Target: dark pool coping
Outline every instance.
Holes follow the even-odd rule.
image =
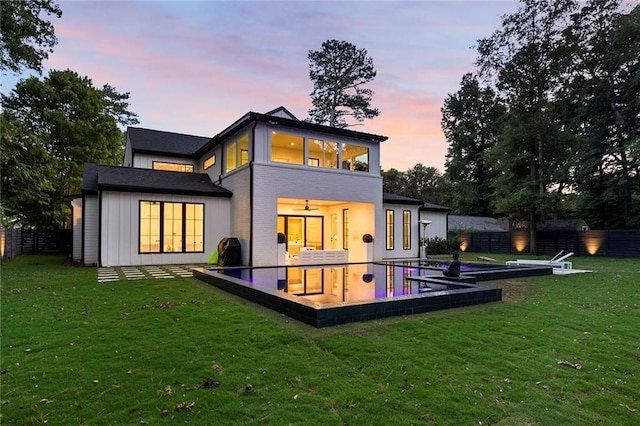
[[[424,293],[373,300],[364,302],[321,304],[293,295],[281,292],[260,290],[245,281],[226,275],[217,274],[215,270],[200,268],[193,269],[195,277],[225,291],[276,311],[317,328],[384,318],[394,316],[401,316],[500,301],[502,300],[502,289],[498,287],[478,286],[476,282],[518,277],[548,275],[553,273],[552,268],[542,267],[506,267],[492,271],[478,271],[462,274],[459,279],[449,279],[443,276],[413,277],[408,278],[428,283],[441,284],[445,283],[456,284],[459,288],[455,290],[428,291]]]

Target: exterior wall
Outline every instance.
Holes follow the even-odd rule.
[[[134,193],[107,191],[102,193],[101,253],[101,266],[115,266],[193,263],[206,263],[211,254],[215,250],[220,239],[229,235],[230,211],[229,199],[222,198],[158,194]],[[139,254],[139,204],[140,200],[156,201],[204,203],[205,219],[204,253],[173,253]]]
[[[153,169],[153,162],[156,161],[181,164],[190,164],[194,166],[194,171],[197,172],[198,170],[198,164],[195,160],[188,158],[180,157],[176,157],[156,155],[143,154],[137,153],[133,158],[133,163],[132,167],[138,168]]]
[[[235,237],[240,241],[242,253],[242,264],[248,265],[251,258],[250,248],[251,240],[251,198],[250,169],[248,164],[235,170],[225,177],[220,185],[234,193],[233,197],[229,200],[230,206],[230,212],[234,212],[230,215],[228,234],[222,237]]]
[[[72,260],[77,262],[82,260],[82,205],[83,203],[81,198],[77,198],[71,201],[72,211],[72,229],[73,233],[72,246]]]
[[[379,236],[377,243],[381,245],[383,249],[383,258],[387,259],[414,258],[419,256],[419,242],[420,238],[419,217],[419,206],[413,205],[387,204],[383,205],[382,221],[384,224],[384,233]],[[394,250],[386,250],[386,214],[387,210],[394,210]],[[411,212],[411,221],[410,225],[411,241],[411,248],[406,250],[403,247],[403,212],[407,210]]]
[[[98,265],[98,224],[100,215],[99,212],[99,200],[97,195],[86,195],[83,200],[84,218],[84,231],[83,235],[84,241],[84,252],[83,261],[84,265]]]
[[[420,220],[430,220],[432,223],[427,226],[426,233],[427,238],[433,239],[437,237],[443,239],[447,239],[448,233],[448,213],[440,211],[420,211]],[[421,234],[423,229],[420,229]]]
[[[277,265],[276,238],[278,207],[277,202],[278,198],[287,198],[344,201],[344,205],[332,206],[332,212],[338,215],[338,222],[341,223],[342,208],[350,208],[350,221],[349,262],[366,261],[366,247],[361,238],[364,233],[371,233],[374,237],[381,232],[374,220],[382,209],[382,181],[381,177],[368,174],[330,169],[316,169],[307,167],[281,164],[254,164],[253,231],[253,266]],[[328,232],[331,211],[327,209],[325,217],[325,244],[329,243]],[[381,259],[382,253],[377,244],[375,258]]]
[[[202,173],[207,173],[212,181],[213,182],[218,180],[222,172],[222,160],[221,149],[219,145],[213,149],[207,152],[200,158],[198,162],[198,166],[196,171]],[[215,153],[216,156],[216,163],[208,169],[204,171],[204,161],[208,158]]]

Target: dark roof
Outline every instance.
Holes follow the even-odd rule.
[[[394,204],[419,205],[423,205],[423,201],[416,199],[396,194],[390,193],[383,193],[383,203]]]
[[[128,127],[127,132],[127,137],[134,152],[159,153],[181,156],[194,156],[211,138],[155,130],[133,127]]]
[[[159,170],[90,164],[84,164],[83,185],[82,189],[83,193],[95,193],[99,190],[107,190],[129,192],[162,193],[172,194],[195,195],[218,197],[232,197],[232,192],[213,183],[207,174],[164,171]]]
[[[319,132],[327,134],[336,135],[357,139],[382,142],[389,138],[384,136],[361,132],[346,129],[327,126],[310,122],[291,119],[273,115],[249,112],[215,136],[204,146],[199,150],[198,155],[202,155],[203,153],[224,140],[224,138],[244,127],[255,122],[264,122],[273,125],[280,125],[294,128]]]
[[[420,209],[420,210],[425,211],[437,211],[450,212],[451,208],[435,204],[429,203],[424,203]]]

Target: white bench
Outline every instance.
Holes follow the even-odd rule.
[[[337,264],[348,263],[348,250],[309,250],[307,251],[300,251],[298,254],[298,265],[309,265],[332,264]]]

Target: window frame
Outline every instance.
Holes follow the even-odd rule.
[[[138,217],[139,221],[138,238],[138,254],[174,254],[197,253],[204,253],[205,249],[205,203],[175,202],[169,201],[139,200],[139,206]],[[179,222],[181,243],[179,249],[167,250],[165,247],[167,240],[165,234],[165,220],[172,220],[175,222],[176,218],[167,219],[166,215],[165,206],[180,206],[180,215]],[[158,237],[157,250],[142,251],[143,237],[142,230],[143,232],[142,222],[148,218],[143,217],[143,206],[148,205],[158,205],[159,209],[159,213],[157,219],[157,229],[150,229],[146,238]],[[193,219],[194,224],[201,222],[200,227],[202,243],[201,244],[201,250],[186,250],[190,243],[196,248],[195,238],[199,237],[195,227],[193,234],[189,234],[187,228],[188,217],[187,210],[188,205],[194,207],[201,206],[201,219]],[[190,236],[194,238],[193,242],[186,241]],[[147,245],[151,247],[150,241],[147,241]],[[196,216],[194,209],[194,216]]]
[[[394,250],[395,212],[393,209],[386,209],[385,215],[386,233],[386,250]]]
[[[152,160],[152,170],[169,171],[187,173],[195,173],[195,168],[193,164],[185,163],[170,162],[166,161]],[[156,165],[176,166],[177,169],[181,167],[187,169],[191,170],[172,170],[169,168],[156,168]]]
[[[411,238],[411,210],[403,210],[403,250],[410,250],[412,245]]]

